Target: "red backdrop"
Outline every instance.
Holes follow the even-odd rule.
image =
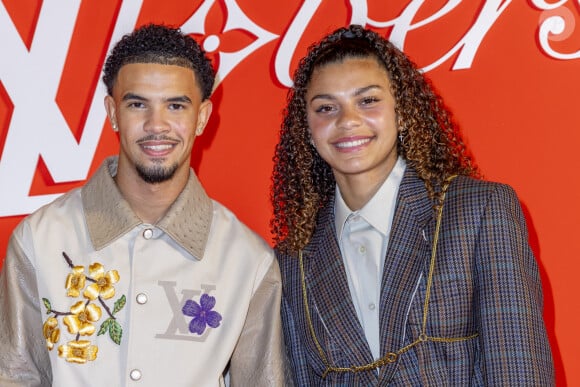
[[[558,386],[580,386],[579,351],[580,304],[575,283],[580,264],[577,258],[580,247],[580,177],[577,94],[580,70],[580,12],[579,1],[437,0],[382,1],[294,0],[279,1],[257,0],[190,1],[164,0],[79,2],[3,0],[0,6],[0,226],[0,250],[3,257],[11,230],[26,214],[65,191],[82,184],[107,155],[117,152],[119,142],[105,120],[99,71],[110,44],[133,27],[151,21],[180,26],[200,40],[215,62],[220,81],[213,96],[214,111],[209,128],[196,142],[192,162],[209,194],[235,211],[241,219],[270,242],[268,225],[271,209],[268,201],[272,158],[290,74],[310,43],[337,27],[354,22],[366,24],[394,40],[427,73],[453,113],[476,160],[487,179],[509,183],[517,190],[527,218],[531,242],[540,266],[545,294],[545,317],[556,365]]]

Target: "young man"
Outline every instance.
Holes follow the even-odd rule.
[[[246,386],[285,386],[283,346],[280,322],[280,271],[269,246],[225,208],[208,197],[189,164],[195,137],[202,134],[212,112],[211,95],[215,71],[196,42],[176,29],[149,24],[124,37],[112,51],[105,64],[103,79],[108,91],[104,104],[113,129],[120,134],[120,155],[108,158],[84,187],[69,192],[25,219],[12,234],[0,279],[0,342],[0,385],[54,386],[128,386],[218,386],[227,383]]]

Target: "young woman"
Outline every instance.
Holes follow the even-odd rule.
[[[526,224],[515,192],[508,186],[481,180],[442,101],[416,66],[399,50],[376,33],[357,25],[337,30],[311,47],[296,70],[274,159],[272,202],[275,210],[272,225],[283,282],[282,318],[289,356],[298,386],[333,385],[413,385],[446,386],[515,385],[544,386],[554,384],[552,358],[542,317],[542,293],[537,264],[529,245]]]

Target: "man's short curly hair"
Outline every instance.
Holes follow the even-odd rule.
[[[310,47],[306,56],[300,60],[293,79],[294,85],[289,89],[279,141],[275,149],[271,199],[274,213],[271,223],[275,246],[282,251],[295,252],[305,247],[314,232],[318,212],[334,195],[336,183],[331,168],[320,156],[312,144],[307,119],[307,107],[306,94],[314,71],[330,63],[339,63],[350,58],[373,58],[386,70],[395,102],[396,123],[402,140],[397,143],[397,151],[416,172],[425,184],[434,206],[438,205],[440,189],[444,181],[451,175],[460,174],[478,177],[478,172],[469,155],[459,133],[441,99],[425,76],[407,56],[386,39],[375,32],[356,25],[338,29]]]
[[[120,41],[113,48],[105,62],[103,80],[106,86],[108,94],[111,95],[118,73],[122,66],[132,63],[153,63],[173,65],[189,68],[193,70],[202,95],[202,100],[208,99],[212,92],[215,76],[215,72],[209,59],[196,41],[187,34],[182,33],[180,29],[162,25],[148,24],[136,29],[132,33],[124,35]]]

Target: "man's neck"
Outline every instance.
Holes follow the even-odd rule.
[[[187,183],[188,176],[182,177],[175,176],[171,179],[165,182],[154,184],[147,183],[135,176],[131,176],[116,175],[115,180],[121,193],[137,216],[145,223],[154,224],[158,222],[167,212],[170,207],[182,191]]]

